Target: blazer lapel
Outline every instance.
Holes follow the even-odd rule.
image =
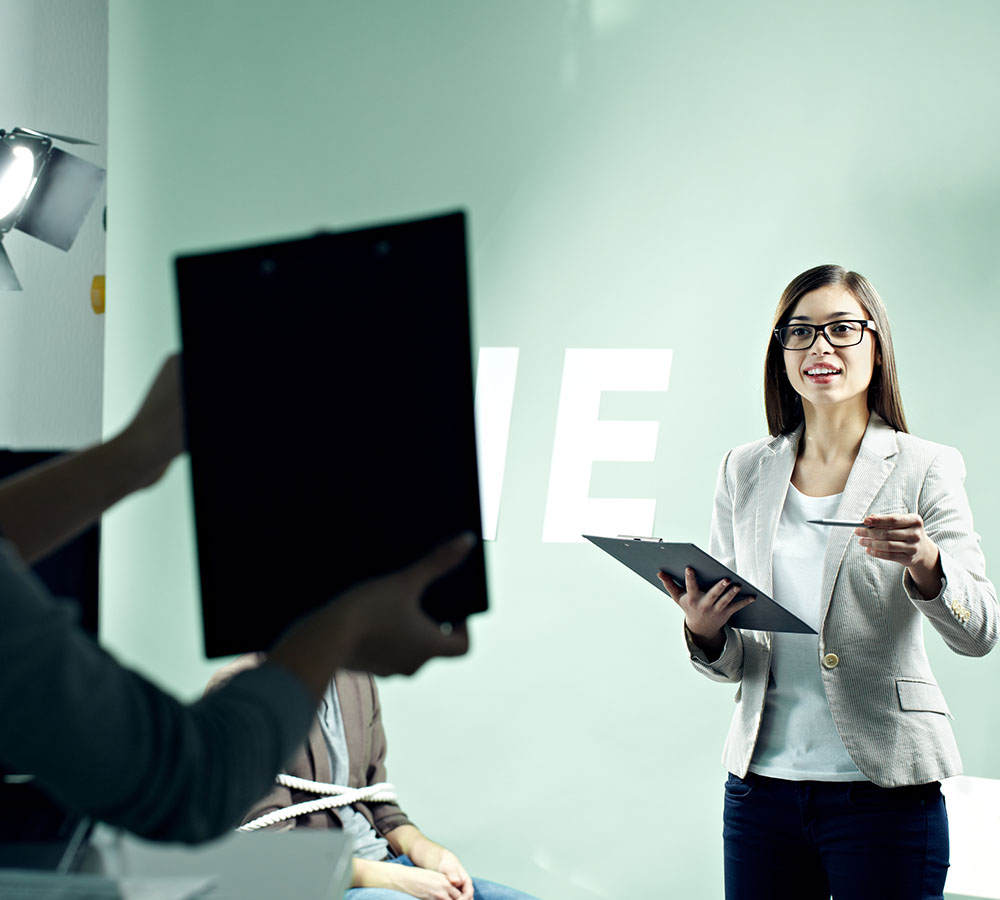
[[[858,455],[850,472],[837,513],[839,519],[860,521],[867,515],[873,500],[895,467],[894,457],[897,452],[896,432],[875,413],[871,413]],[[832,528],[824,560],[821,595],[821,622],[825,622],[838,572],[848,545],[855,535],[852,528]]]
[[[328,747],[318,717],[314,717],[307,739],[307,756],[311,761],[311,771],[306,777],[317,782],[330,783],[332,779],[331,762]]]
[[[370,754],[369,749],[366,745],[367,733],[366,729],[357,725],[361,722],[369,722],[374,712],[366,702],[365,693],[370,694],[370,676],[344,669],[339,669],[334,677],[345,731],[349,760],[349,787],[361,787],[367,785],[367,776],[365,770]]]
[[[793,433],[776,437],[767,447],[768,453],[762,454],[758,464],[758,475],[756,489],[756,523],[755,544],[757,564],[754,582],[757,587],[769,596],[773,593],[773,574],[772,557],[774,540],[797,456],[797,448],[804,428],[801,424]]]

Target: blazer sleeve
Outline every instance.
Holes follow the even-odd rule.
[[[929,620],[951,649],[965,656],[983,656],[994,647],[1000,635],[1000,615],[995,588],[985,575],[985,561],[980,545],[980,539],[974,530],[971,510],[964,487],[965,465],[960,453],[955,449],[945,447],[934,459],[928,469],[918,498],[918,512],[924,522],[925,531],[938,547],[944,576],[941,593],[928,601],[921,595],[908,571],[904,570],[903,585],[911,601]]]
[[[722,459],[717,482],[713,511],[709,545],[710,554],[730,569],[736,570],[732,492],[729,481],[732,476],[729,470],[732,450]],[[722,652],[718,659],[710,662],[704,652],[693,641],[685,623],[684,637],[692,664],[697,671],[714,681],[723,682],[736,682],[742,679],[744,654],[743,637],[740,631],[728,625],[724,626],[725,642]]]
[[[367,773],[367,784],[374,784],[387,781],[385,762],[387,751],[387,743],[382,721],[380,701],[374,679],[369,676],[372,691],[373,707],[371,726],[371,751]],[[377,830],[383,836],[395,828],[412,823],[407,816],[397,804],[387,802],[366,804]]]

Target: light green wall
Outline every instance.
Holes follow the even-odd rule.
[[[415,679],[383,684],[392,774],[418,824],[457,851],[474,872],[517,884],[549,900],[721,895],[721,749],[734,691],[697,677],[683,658],[677,609],[590,546],[540,540],[565,348],[671,348],[668,392],[607,394],[600,415],[660,423],[654,463],[595,463],[591,496],[656,498],[655,534],[704,543],[718,461],[727,448],[765,433],[759,383],[768,326],[779,291],[794,273],[821,262],[841,262],[871,277],[892,315],[904,397],[914,432],[961,447],[969,469],[968,485],[987,557],[1000,559],[1000,495],[988,475],[997,433],[992,386],[1000,201],[1000,66],[993,44],[1000,8],[994,1],[668,4],[655,0],[505,0],[500,2],[111,0],[107,360],[105,401],[108,430],[126,419],[161,355],[178,343],[169,259],[176,252],[462,206],[470,211],[477,344],[521,348],[497,543],[488,546],[493,611],[473,622],[474,652],[462,661],[432,664]],[[123,656],[186,695],[196,694],[211,668],[201,658],[187,471],[182,463],[165,484],[108,516],[104,564],[105,635]],[[931,658],[951,704],[968,774],[998,778],[998,657],[957,659],[929,632]],[[261,421],[261,442],[281,440]]]

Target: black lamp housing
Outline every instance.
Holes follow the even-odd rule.
[[[20,290],[21,286],[2,244],[3,235],[15,228],[65,251],[70,249],[104,181],[106,170],[52,145],[54,140],[77,144],[87,144],[91,142],[65,136],[43,133],[23,128],[16,128],[9,132],[0,129],[0,197],[7,197],[0,210],[0,290]]]

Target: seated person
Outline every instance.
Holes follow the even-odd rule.
[[[450,900],[535,900],[530,895],[493,882],[470,877],[456,856],[418,830],[395,802],[362,802],[274,821],[282,815],[279,811],[300,803],[316,799],[317,794],[278,785],[244,816],[244,826],[264,816],[267,829],[316,828],[343,828],[353,845],[352,880],[344,900],[403,900],[410,897]],[[329,683],[307,740],[287,766],[287,774],[310,781],[357,789],[386,782],[385,766],[386,744],[376,683],[369,674],[340,669]],[[207,688],[210,693],[236,675],[263,664],[265,654],[247,654],[215,673]]]

